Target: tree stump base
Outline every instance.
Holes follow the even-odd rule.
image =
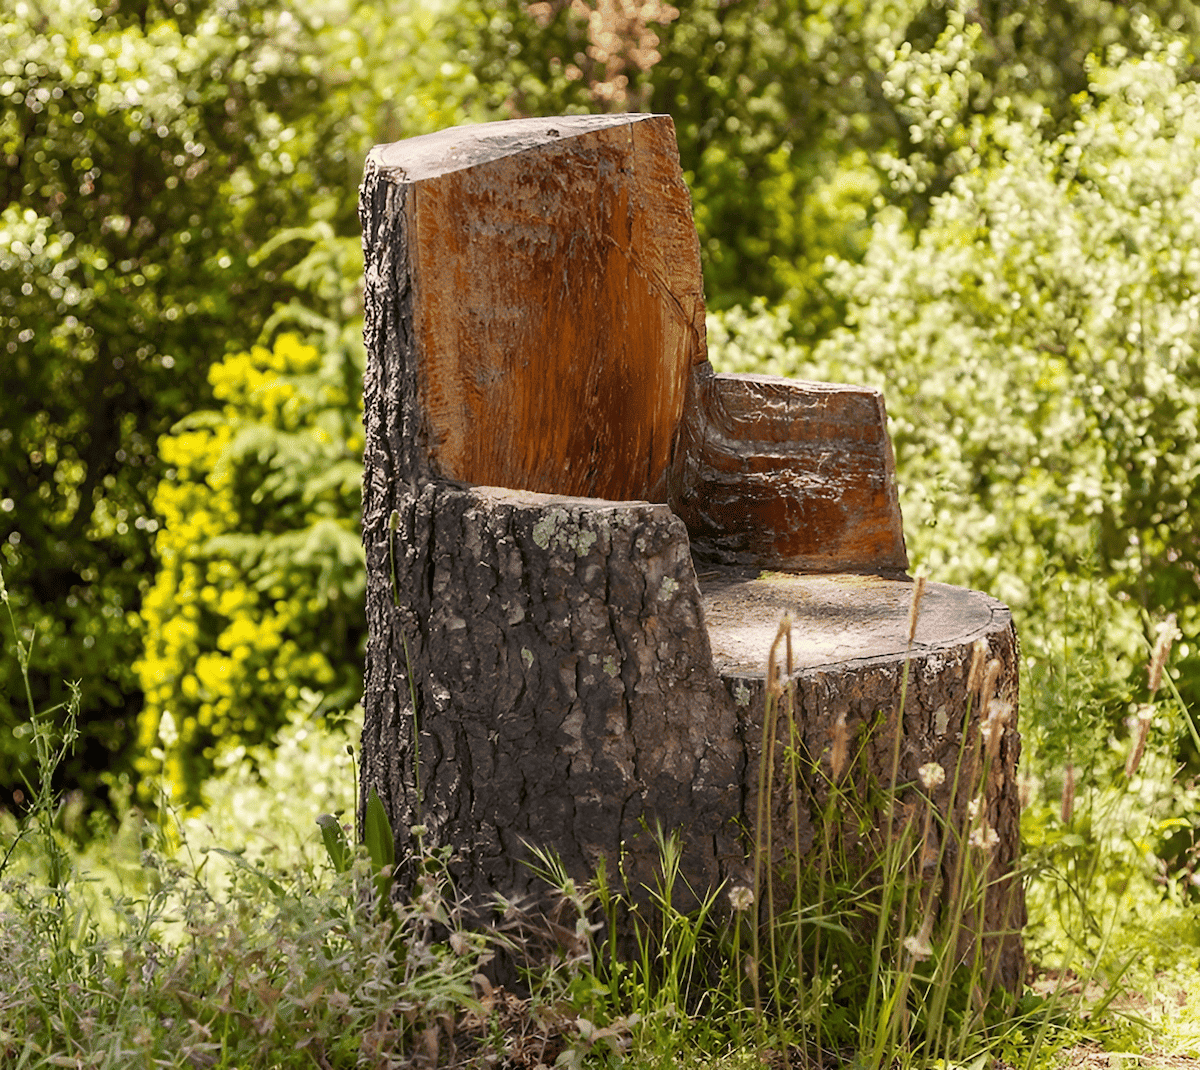
[[[756,575],[735,569],[707,570],[697,582],[684,525],[665,505],[569,498],[496,488],[427,484],[418,494],[400,493],[392,510],[367,515],[371,673],[363,745],[363,785],[377,789],[396,828],[401,886],[414,880],[411,827],[420,825],[425,843],[455,848],[450,870],[459,892],[484,907],[495,893],[519,899],[539,892],[533,848],[553,849],[575,880],[587,880],[601,863],[637,888],[655,886],[660,859],[652,829],[681,833],[683,882],[695,893],[752,881],[769,653],[784,612],[793,617],[796,742],[830,780],[840,732],[863,789],[896,783],[903,807],[913,805],[920,766],[939,761],[951,775],[933,797],[946,826],[960,831],[940,853],[948,880],[971,830],[969,776],[953,791],[951,778],[960,756],[977,754],[980,696],[967,688],[976,641],[1001,665],[992,693],[1016,707],[1016,637],[1008,610],[984,594],[928,583],[912,649],[906,644],[912,581],[860,575]],[[1002,943],[1000,978],[1010,990],[1021,983],[1023,903],[1013,870],[1018,846],[1017,733],[1009,722],[987,773],[985,818],[999,838],[991,851],[983,929]],[[816,840],[815,813],[826,793],[819,785],[793,809],[784,757],[790,736],[783,708],[777,703],[769,810],[771,865],[786,869],[795,842],[807,852]],[[896,714],[902,688],[907,695],[898,766],[893,778]],[[680,910],[696,902],[680,884]]]
[[[1025,974],[1021,934],[1026,918],[1018,865],[1020,805],[1017,776],[1021,740],[1016,728],[1019,649],[1010,611],[1001,602],[978,592],[937,583],[924,584],[913,641],[908,644],[913,581],[861,574],[796,575],[709,569],[698,577],[715,666],[738,714],[738,736],[744,742],[747,807],[758,807],[763,738],[775,740],[767,807],[743,815],[749,830],[766,818],[769,859],[786,873],[798,843],[802,855],[812,851],[823,831],[818,827],[833,785],[864,803],[877,789],[895,786],[897,811],[906,819],[922,814],[929,802],[936,810],[915,879],[952,889],[967,864],[987,883],[982,902],[970,906],[963,929],[984,934],[982,953],[994,980],[1012,993],[1019,991]],[[788,701],[776,701],[774,723],[766,727],[768,658],[785,614],[791,621],[792,690]],[[867,818],[868,832],[850,832],[865,843],[877,836],[886,813],[857,806],[840,831]],[[800,806],[793,808],[788,748],[799,745],[805,793]],[[989,751],[979,730],[993,701],[1007,711]],[[946,779],[927,791],[921,783],[921,768],[940,765]],[[774,655],[786,685],[787,644],[779,643]],[[906,697],[898,750],[895,733],[901,693]],[[871,847],[859,856],[864,867],[872,866]],[[973,835],[985,845],[995,833],[992,847],[971,847]],[[789,704],[795,724],[794,737],[788,722]]]

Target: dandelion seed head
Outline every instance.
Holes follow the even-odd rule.
[[[915,934],[909,936],[903,942],[904,947],[916,961],[923,961],[928,959],[932,954],[931,938],[933,919],[927,916],[920,930]]]
[[[930,762],[918,768],[918,774],[922,784],[926,791],[933,791],[944,783],[946,775],[943,766],[936,762]]]
[[[1008,723],[1011,717],[1013,709],[1012,704],[1001,700],[993,699],[988,705],[987,711],[988,715],[988,721],[1000,725],[1004,725]]]
[[[743,912],[747,910],[753,905],[755,897],[752,889],[745,886],[737,886],[730,888],[728,895],[732,909],[738,912]]]

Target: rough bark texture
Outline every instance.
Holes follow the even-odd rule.
[[[658,853],[648,829],[681,831],[685,882],[702,894],[722,880],[746,882],[758,803],[762,741],[772,738],[768,844],[775,863],[809,847],[835,740],[846,732],[863,755],[851,774],[863,791],[892,781],[901,679],[908,678],[896,780],[908,786],[926,761],[980,763],[978,696],[968,694],[966,671],[977,638],[1002,665],[997,695],[1016,706],[1016,646],[1008,611],[984,596],[933,585],[912,650],[907,647],[907,566],[882,400],[876,391],[756,377],[714,377],[705,357],[698,249],[667,116],[604,116],[505,123],[453,131],[375,150],[368,161],[361,202],[366,266],[366,444],[363,515],[369,632],[360,802],[377,789],[395,826],[400,888],[415,880],[412,826],[423,826],[426,846],[452,846],[451,873],[466,896],[519,895],[533,888],[529,846],[554,848],[574,877],[587,878],[601,859],[637,884],[652,884]],[[987,756],[986,816],[999,835],[984,920],[988,931],[1006,932],[1024,920],[1019,885],[1010,874],[1017,853],[1016,718]],[[796,619],[794,722],[802,751],[815,761],[806,800],[792,808],[778,715],[764,737],[766,654],[784,610]],[[942,858],[948,873],[967,856],[966,788],[934,798],[954,829]],[[1020,940],[1006,935],[991,939],[1006,986],[1020,982]],[[821,570],[834,575],[758,577],[761,568]],[[878,842],[880,823],[867,821],[863,859]],[[691,551],[708,564],[698,581]]]
[[[685,829],[687,875],[697,889],[709,886],[742,860],[743,848],[731,819],[742,812],[743,753],[734,710],[714,669],[684,527],[663,504],[620,503],[429,483],[416,495],[402,492],[393,504],[400,518],[392,546],[387,510],[371,515],[368,532],[370,638],[362,780],[378,790],[397,830],[398,848],[409,851],[411,825],[425,825],[427,843],[453,845],[458,889],[481,898],[496,890],[511,895],[532,887],[527,844],[554,847],[574,875],[592,872],[602,855],[613,873],[626,846],[626,867],[636,879],[651,881],[656,852],[644,824]],[[413,728],[419,726],[419,785]],[[394,555],[396,587],[389,581]]]
[[[1016,776],[1021,744],[1016,722],[1018,699],[1018,646],[1009,610],[980,592],[927,583],[913,643],[907,643],[912,582],[860,576],[747,576],[720,569],[700,576],[716,668],[739,715],[738,738],[744,741],[746,798],[758,804],[764,741],[771,755],[764,839],[777,863],[811,850],[819,831],[813,820],[824,808],[834,782],[865,803],[877,788],[893,784],[900,788],[897,823],[923,819],[926,795],[919,789],[919,769],[929,763],[942,765],[947,779],[930,796],[941,818],[931,821],[926,856],[941,859],[941,872],[923,874],[925,880],[953,889],[964,863],[987,875],[988,887],[982,918],[967,916],[965,930],[983,932],[986,961],[1006,989],[1019,990],[1025,970],[1020,932],[1025,920],[1023,891],[1017,873],[1020,807]],[[766,721],[766,659],[783,613],[791,618],[792,689]],[[864,835],[858,830],[860,813],[847,814],[843,832],[862,846],[866,866],[885,822],[884,811],[875,811]],[[992,699],[1011,708],[988,748],[979,729]],[[789,748],[801,754],[801,805],[794,810]],[[998,838],[990,849],[969,846],[972,832],[982,837],[990,826]],[[786,681],[787,647],[780,643],[776,661]],[[906,696],[898,749],[896,732],[901,693]],[[978,816],[968,820],[968,806],[973,798],[982,800]],[[969,669],[977,657],[982,671],[972,686]],[[747,828],[755,828],[758,813],[746,814]],[[938,829],[952,830],[943,848]]]

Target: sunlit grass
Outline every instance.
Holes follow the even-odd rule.
[[[23,816],[0,813],[0,1066],[320,1067],[473,1066],[803,1067],[1050,1067],[1062,1048],[1088,1041],[1119,1050],[1197,1051],[1200,1040],[1198,944],[1190,862],[1171,872],[1153,852],[1163,833],[1154,801],[1182,791],[1161,741],[1187,717],[1177,694],[1148,696],[1156,712],[1113,748],[1109,770],[1090,770],[1069,801],[1034,787],[1026,828],[1026,872],[1034,920],[1026,941],[1047,968],[1023,994],[996,989],[979,904],[987,891],[989,831],[978,819],[952,828],[931,800],[945,781],[969,795],[985,782],[989,735],[976,732],[958,768],[924,767],[916,785],[864,782],[856,740],[833,741],[835,761],[824,766],[805,755],[795,720],[784,623],[769,666],[763,783],[779,775],[793,802],[818,816],[819,837],[811,851],[767,858],[773,834],[760,813],[754,882],[710,891],[688,914],[675,910],[681,872],[678,839],[659,831],[660,873],[652,888],[630,888],[621,873],[600,869],[587,884],[572,880],[548,851],[538,857],[554,914],[497,909],[494,928],[472,928],[438,857],[429,857],[414,895],[380,912],[371,889],[386,886],[386,860],[367,851],[326,851],[353,809],[355,720],[326,725],[313,721],[316,695],[299,703],[272,747],[226,753],[205,788],[206,808],[195,813],[139,811],[127,784],[113,782],[117,814],[79,843],[50,784],[71,737],[29,706],[37,764]],[[965,859],[948,886],[930,879],[943,862],[922,857],[933,827],[942,853],[954,836]],[[520,965],[523,992],[506,991],[487,976],[495,951]],[[847,829],[885,827],[879,854],[867,859]],[[28,644],[9,613],[23,673]],[[1037,717],[1037,696],[1027,697],[1026,716]]]

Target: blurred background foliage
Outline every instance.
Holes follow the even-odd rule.
[[[1199,475],[1196,224],[1200,202],[1196,50],[1200,5],[1188,2],[893,0],[703,0],[675,7],[660,0],[182,0],[175,2],[16,0],[0,18],[0,182],[0,552],[23,619],[38,621],[34,658],[39,703],[55,702],[66,678],[83,678],[85,743],[65,776],[98,799],[103,780],[166,766],[177,798],[193,802],[222,751],[267,743],[300,702],[320,716],[352,704],[361,660],[361,557],[355,547],[361,361],[356,187],[367,147],[461,122],[580,111],[652,110],[673,115],[701,238],[714,358],[728,368],[875,383],[884,390],[893,424],[910,550],[939,579],[982,587],[1012,603],[1024,644],[1033,776],[1056,794],[1064,763],[1108,763],[1140,687],[1145,642],[1165,612],[1178,614],[1180,687],[1199,698],[1196,494]],[[0,698],[0,800],[18,790],[29,743],[19,716]],[[1,659],[0,695],[12,695],[12,660]]]
[[[300,308],[345,327],[357,314],[356,289],[362,256],[342,264],[345,280],[329,278],[356,227],[355,191],[365,151],[374,140],[445,126],[470,112],[458,104],[466,81],[441,48],[428,48],[435,16],[414,4],[383,15],[353,3],[293,5],[263,0],[115,0],[102,8],[76,0],[17,0],[0,17],[0,345],[0,543],[22,619],[36,624],[33,683],[40,706],[62,700],[65,678],[85,680],[81,747],[64,771],[89,792],[101,790],[98,773],[131,766],[144,689],[135,668],[143,646],[142,604],[159,568],[153,546],[162,521],[152,502],[169,465],[159,456],[159,440],[179,418],[212,405],[211,366],[270,338],[284,306],[294,322]],[[16,666],[0,660],[0,786],[10,798],[30,757],[29,737],[10,705]],[[298,324],[324,343],[328,333],[319,321]],[[339,663],[358,657],[351,627]],[[356,403],[350,382],[341,383],[350,419]]]

